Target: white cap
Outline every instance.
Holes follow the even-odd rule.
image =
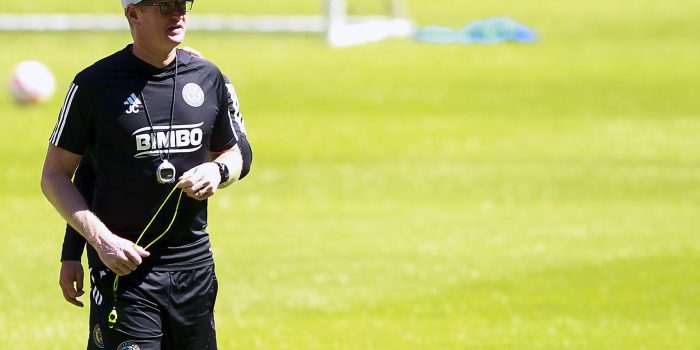
[[[121,5],[122,3],[123,8],[125,8],[130,4],[136,4],[142,1],[143,0],[121,0]]]

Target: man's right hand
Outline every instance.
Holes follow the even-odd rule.
[[[100,260],[111,270],[120,277],[128,274],[135,270],[142,262],[142,257],[147,257],[151,254],[143,248],[126,239],[122,238],[111,233],[101,235],[101,239],[99,244],[95,248],[98,253]]]
[[[150,255],[144,249],[127,240],[114,235],[89,209],[82,195],[71,181],[73,175],[80,161],[82,156],[56,146],[49,144],[42,174],[41,187],[45,196],[70,225],[78,230],[97,251],[102,262],[110,269],[118,275],[122,276],[130,273],[142,262],[142,258]]]

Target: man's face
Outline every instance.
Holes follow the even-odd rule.
[[[136,27],[138,36],[144,43],[150,46],[170,50],[183,42],[186,30],[186,11],[178,9],[166,14],[162,13],[161,9],[157,4],[161,2],[169,3],[175,8],[178,1],[157,0],[159,1],[144,1],[136,5],[138,13],[140,25]]]

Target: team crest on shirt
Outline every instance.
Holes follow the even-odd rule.
[[[204,94],[202,88],[198,84],[194,83],[188,83],[183,87],[182,94],[183,98],[187,104],[193,107],[199,107],[203,104],[204,100]]]
[[[103,349],[104,347],[102,332],[100,327],[99,324],[96,324],[93,330],[93,340],[95,344],[98,348]]]
[[[135,342],[131,341],[126,341],[122,343],[117,347],[117,350],[140,350],[140,348]]]

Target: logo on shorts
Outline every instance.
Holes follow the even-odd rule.
[[[183,98],[187,104],[193,107],[198,107],[202,105],[204,101],[204,94],[202,88],[198,85],[194,83],[188,83],[183,87],[182,94]]]
[[[140,350],[140,348],[135,342],[131,341],[126,341],[122,343],[117,347],[117,350]]]
[[[93,330],[93,340],[95,344],[98,348],[103,349],[104,347],[102,332],[100,327],[99,324],[96,324]]]

